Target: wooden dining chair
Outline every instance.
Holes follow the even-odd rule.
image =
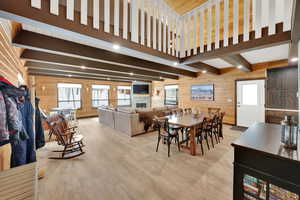
[[[223,133],[223,121],[225,114],[225,112],[221,112],[218,119],[218,137],[223,139],[224,138]]]
[[[185,108],[184,110],[185,114],[191,114],[192,113],[192,109],[190,108]]]
[[[179,133],[178,133],[181,128],[182,127],[176,126],[178,127],[172,126],[172,129],[169,125],[168,119],[164,118],[165,119],[161,119],[156,117],[154,120],[156,129],[158,132],[158,139],[156,148],[156,152],[158,152],[159,144],[162,138],[165,142],[166,141],[168,148],[168,158],[170,155],[170,146],[172,142],[173,138],[174,139],[178,146],[178,150],[180,151]]]
[[[212,130],[211,134],[215,137],[216,141],[216,143],[220,143],[219,136],[219,129],[220,131],[219,126],[219,122],[220,114],[215,114],[212,121],[212,128],[211,132]]]
[[[211,114],[219,114],[221,110],[222,109],[218,108],[209,107],[208,109],[208,113]]]
[[[196,129],[196,133],[195,137],[196,137],[197,144],[200,144],[201,146],[202,155],[204,155],[203,144],[203,140],[206,140],[206,142],[208,150],[210,149],[208,139],[208,135],[206,131],[206,127],[208,124],[208,120],[205,118],[204,118],[202,123],[200,124],[199,125]]]
[[[212,118],[207,120],[207,123],[205,127],[205,131],[207,135],[208,136],[210,137],[212,146],[214,149],[214,140],[213,142],[214,138],[213,140],[214,136],[216,140],[216,143],[218,143],[218,138],[215,132],[214,131],[214,127],[217,120],[217,116],[219,115],[214,115]]]

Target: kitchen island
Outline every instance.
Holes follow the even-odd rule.
[[[262,123],[256,123],[243,133],[239,139],[232,143],[234,150],[234,189],[233,200],[299,200],[300,190],[300,166],[299,143],[298,144],[298,151],[294,150],[287,150],[282,146],[280,141],[281,135],[281,125]]]

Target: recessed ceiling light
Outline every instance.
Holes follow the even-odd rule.
[[[161,77],[159,77],[159,79],[164,79]]]
[[[135,74],[132,72],[128,74],[132,75],[130,76],[133,76]]]
[[[107,80],[112,80],[109,78],[107,78]]]
[[[292,58],[291,57],[291,62],[297,62],[298,60],[298,58],[296,57]]]
[[[82,65],[81,68],[82,69],[86,69],[86,66]]]
[[[202,73],[207,73],[207,71],[205,70],[203,70]]]
[[[72,77],[71,73],[70,75],[69,73],[68,77]]]
[[[176,66],[179,64],[176,62],[174,62],[173,65]]]
[[[244,67],[242,65],[238,65],[237,68],[240,69]]]
[[[113,49],[117,50],[120,49],[120,46],[116,44],[113,44]]]

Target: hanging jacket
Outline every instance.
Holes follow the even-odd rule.
[[[27,141],[26,158],[26,164],[37,161],[36,160],[35,142],[35,138],[33,126],[33,121],[34,109],[30,101],[30,95],[28,91],[25,97],[25,100],[23,104],[21,104],[20,108],[22,115],[22,117],[23,125],[26,131],[29,138]]]
[[[4,143],[9,140],[9,133],[7,125],[7,115],[5,102],[3,94],[1,90],[0,91],[0,143]]]
[[[36,149],[40,148],[44,146],[45,146],[45,139],[43,126],[42,121],[42,115],[39,108],[39,103],[40,99],[39,98],[35,98],[35,107],[36,105],[35,112],[35,125],[36,141]]]

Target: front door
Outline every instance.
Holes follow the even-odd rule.
[[[253,123],[258,122],[265,122],[265,80],[252,80],[248,81],[238,81],[237,84],[237,126],[248,127],[252,125]]]

